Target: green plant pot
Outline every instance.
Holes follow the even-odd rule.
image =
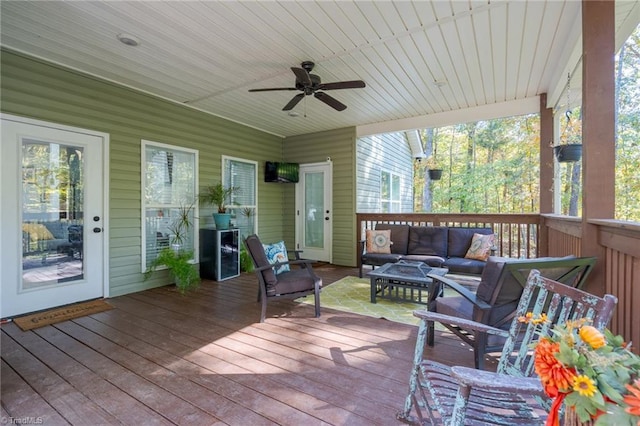
[[[215,213],[214,212],[213,217],[215,223],[216,229],[220,230],[224,230],[229,229],[231,215],[229,214]]]

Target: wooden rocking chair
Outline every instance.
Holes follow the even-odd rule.
[[[554,324],[585,317],[591,318],[594,326],[601,329],[607,326],[618,299],[611,294],[601,298],[541,276],[535,269],[529,276],[509,332],[472,321],[421,310],[413,312],[421,320],[415,350],[413,368],[410,375],[409,393],[405,401],[404,409],[396,415],[398,419],[414,424],[440,424],[458,426],[469,424],[520,424],[539,425],[544,423],[550,401],[545,395],[540,381],[535,375],[530,344],[543,335],[550,335]],[[425,359],[424,354],[428,325],[430,321],[446,323],[456,323],[469,329],[507,337],[496,372],[484,371],[460,366],[452,367]],[[537,332],[533,330],[534,324],[518,322],[518,317],[523,316],[529,311],[536,315],[546,313],[550,321]],[[415,409],[416,417],[410,414]]]

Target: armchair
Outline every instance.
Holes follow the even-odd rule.
[[[543,277],[555,280],[572,287],[581,288],[595,263],[596,258],[578,258],[571,256],[563,258],[544,258],[520,260],[495,257],[490,257],[482,274],[480,283],[475,293],[448,278],[439,276],[430,276],[434,281],[434,290],[429,295],[429,311],[450,316],[481,323],[496,328],[507,330],[516,314],[516,310],[530,271],[536,268]],[[485,353],[500,351],[505,341],[504,337],[477,329],[469,329],[463,324],[455,324],[436,320],[474,348],[475,368],[484,369]],[[427,342],[431,347],[434,343],[434,321],[430,319],[427,323]],[[439,297],[444,287],[454,291],[458,295]]]
[[[293,299],[307,295],[314,294],[315,302],[315,317],[320,317],[320,292],[322,285],[322,279],[313,272],[312,265],[313,261],[299,259],[296,252],[296,260],[274,264],[270,264],[265,253],[262,243],[257,235],[250,235],[245,240],[245,245],[255,267],[254,271],[258,277],[259,283],[258,301],[262,303],[260,323],[265,321],[267,301],[283,298]],[[287,272],[282,272],[276,275],[273,269],[282,265],[300,265],[299,269],[292,268]]]
[[[594,326],[600,329],[605,328],[613,313],[617,300],[613,295],[606,295],[601,298],[541,276],[535,269],[530,275],[508,331],[471,321],[426,311],[414,311],[414,315],[421,319],[414,354],[414,361],[409,380],[409,390],[403,410],[398,413],[397,418],[413,424],[443,424],[450,425],[479,424],[523,424],[536,425],[543,424],[549,407],[549,400],[545,395],[541,382],[535,375],[530,344],[539,339],[541,335],[550,336],[554,324],[586,317],[591,318]],[[488,334],[506,337],[496,373],[458,366],[450,367],[424,358],[424,345],[427,333],[427,323],[435,321],[456,324]],[[546,313],[550,321],[543,326],[539,333],[534,332],[532,322],[524,323],[518,321],[518,317],[531,311],[535,316]],[[411,415],[412,409],[417,413],[415,417]]]

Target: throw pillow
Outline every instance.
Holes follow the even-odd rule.
[[[491,249],[494,244],[494,234],[490,234],[486,235],[474,233],[471,243],[470,247],[466,253],[465,258],[486,261],[489,257],[491,253]]]
[[[287,252],[284,241],[280,241],[280,242],[272,244],[267,245],[263,244],[266,256],[270,264],[288,262],[288,257]],[[290,267],[287,263],[286,265],[282,265],[276,268],[273,268],[276,275],[281,273],[290,271]]]
[[[391,232],[390,230],[366,230],[366,249],[367,253],[380,253],[387,254],[391,253],[391,242],[390,238]]]

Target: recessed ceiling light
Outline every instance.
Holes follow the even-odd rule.
[[[298,117],[299,115],[299,113],[294,111],[289,111],[288,114],[289,116],[294,117]]]
[[[124,44],[128,46],[134,47],[139,46],[140,42],[138,38],[134,36],[129,34],[122,33],[117,35],[118,40]]]

